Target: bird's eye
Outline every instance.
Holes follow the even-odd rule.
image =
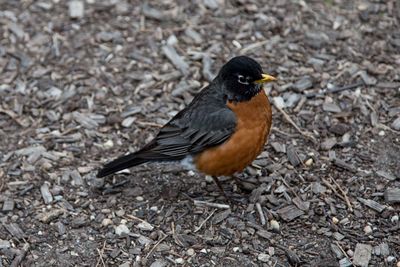
[[[238,75],[238,82],[242,84],[247,84],[245,85],[249,84],[248,79],[245,77],[241,75]]]

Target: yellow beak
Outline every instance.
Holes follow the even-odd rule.
[[[253,82],[258,83],[265,83],[273,81],[274,81],[278,80],[274,77],[270,75],[266,74],[262,74],[262,79],[260,79]]]

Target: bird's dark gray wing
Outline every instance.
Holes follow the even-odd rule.
[[[177,160],[182,159],[186,156],[198,153],[208,148],[222,143],[228,139],[234,132],[236,125],[236,117],[233,111],[227,107],[221,98],[215,97],[210,97],[209,93],[216,93],[215,92],[206,92],[200,95],[185,109],[179,113],[168,123],[163,127],[153,141],[138,152],[138,156],[145,159],[152,160]]]

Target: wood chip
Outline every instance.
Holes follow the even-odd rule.
[[[375,201],[370,199],[366,199],[358,197],[357,199],[362,203],[372,209],[380,213],[381,212],[387,207],[384,205],[382,205]]]
[[[391,189],[387,189],[384,193],[385,201],[388,203],[399,203],[400,201],[400,188],[393,188]]]
[[[269,240],[273,237],[273,233],[270,232],[265,230],[260,229],[260,230],[257,231],[256,234],[268,240]]]
[[[293,145],[289,145],[287,148],[286,154],[289,161],[294,167],[299,165],[301,162],[301,161],[298,155],[297,151]]]
[[[322,107],[324,111],[330,112],[333,113],[337,113],[341,112],[341,110],[339,106],[333,103],[324,103]]]
[[[227,218],[231,213],[231,211],[232,210],[228,209],[227,210],[220,212],[214,215],[213,219],[212,217],[212,222],[213,224],[217,224],[221,222]]]
[[[300,209],[304,211],[305,211],[309,210],[310,204],[310,202],[308,201],[303,201],[300,197],[296,197],[292,199],[292,202]]]
[[[23,231],[19,226],[19,225],[15,223],[11,223],[9,224],[3,224],[3,225],[10,234],[14,237],[18,239],[21,239],[25,237],[25,233]]]
[[[289,205],[276,211],[280,215],[282,219],[286,221],[290,221],[304,214],[304,212],[293,205]]]
[[[392,174],[383,170],[380,170],[376,172],[377,175],[388,180],[392,181],[396,179],[396,177]]]
[[[342,267],[348,267],[353,266],[352,262],[346,257],[344,258],[342,258],[339,262],[339,266]]]
[[[164,45],[162,48],[163,53],[165,54],[167,58],[171,61],[174,66],[181,71],[183,75],[185,75],[189,74],[189,66],[180,55],[179,56],[175,49],[175,48],[169,45]]]
[[[44,183],[41,187],[40,189],[41,193],[43,199],[45,204],[49,204],[52,203],[53,199],[53,197],[50,191],[49,190],[49,185],[46,183]]]
[[[43,222],[44,223],[48,223],[56,219],[64,213],[64,211],[60,209],[55,209],[50,211],[39,215],[39,220]]]
[[[15,203],[13,199],[6,199],[4,202],[2,210],[5,212],[10,211],[12,211],[14,208]]]
[[[330,138],[328,138],[324,140],[321,144],[321,150],[323,150],[327,151],[333,148],[337,143],[337,139],[334,137]]]
[[[339,167],[354,173],[358,171],[356,169],[353,165],[349,164],[342,160],[337,158],[334,158],[333,160],[333,164]]]

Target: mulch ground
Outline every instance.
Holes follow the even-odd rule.
[[[1,1],[0,9],[0,266],[256,266],[400,266],[400,2],[393,0],[262,1],[243,0],[161,1],[88,0],[84,1]],[[193,96],[209,83],[223,63],[238,54],[246,54],[258,60],[267,72],[278,77],[278,82],[265,87],[273,106],[273,128],[264,152],[238,177],[244,181],[240,185],[228,178],[222,178],[225,191],[235,199],[233,203],[227,202],[209,177],[182,169],[177,165],[143,165],[104,179],[97,179],[94,174],[102,164],[129,151],[134,151],[151,139],[160,127],[192,100]]]

